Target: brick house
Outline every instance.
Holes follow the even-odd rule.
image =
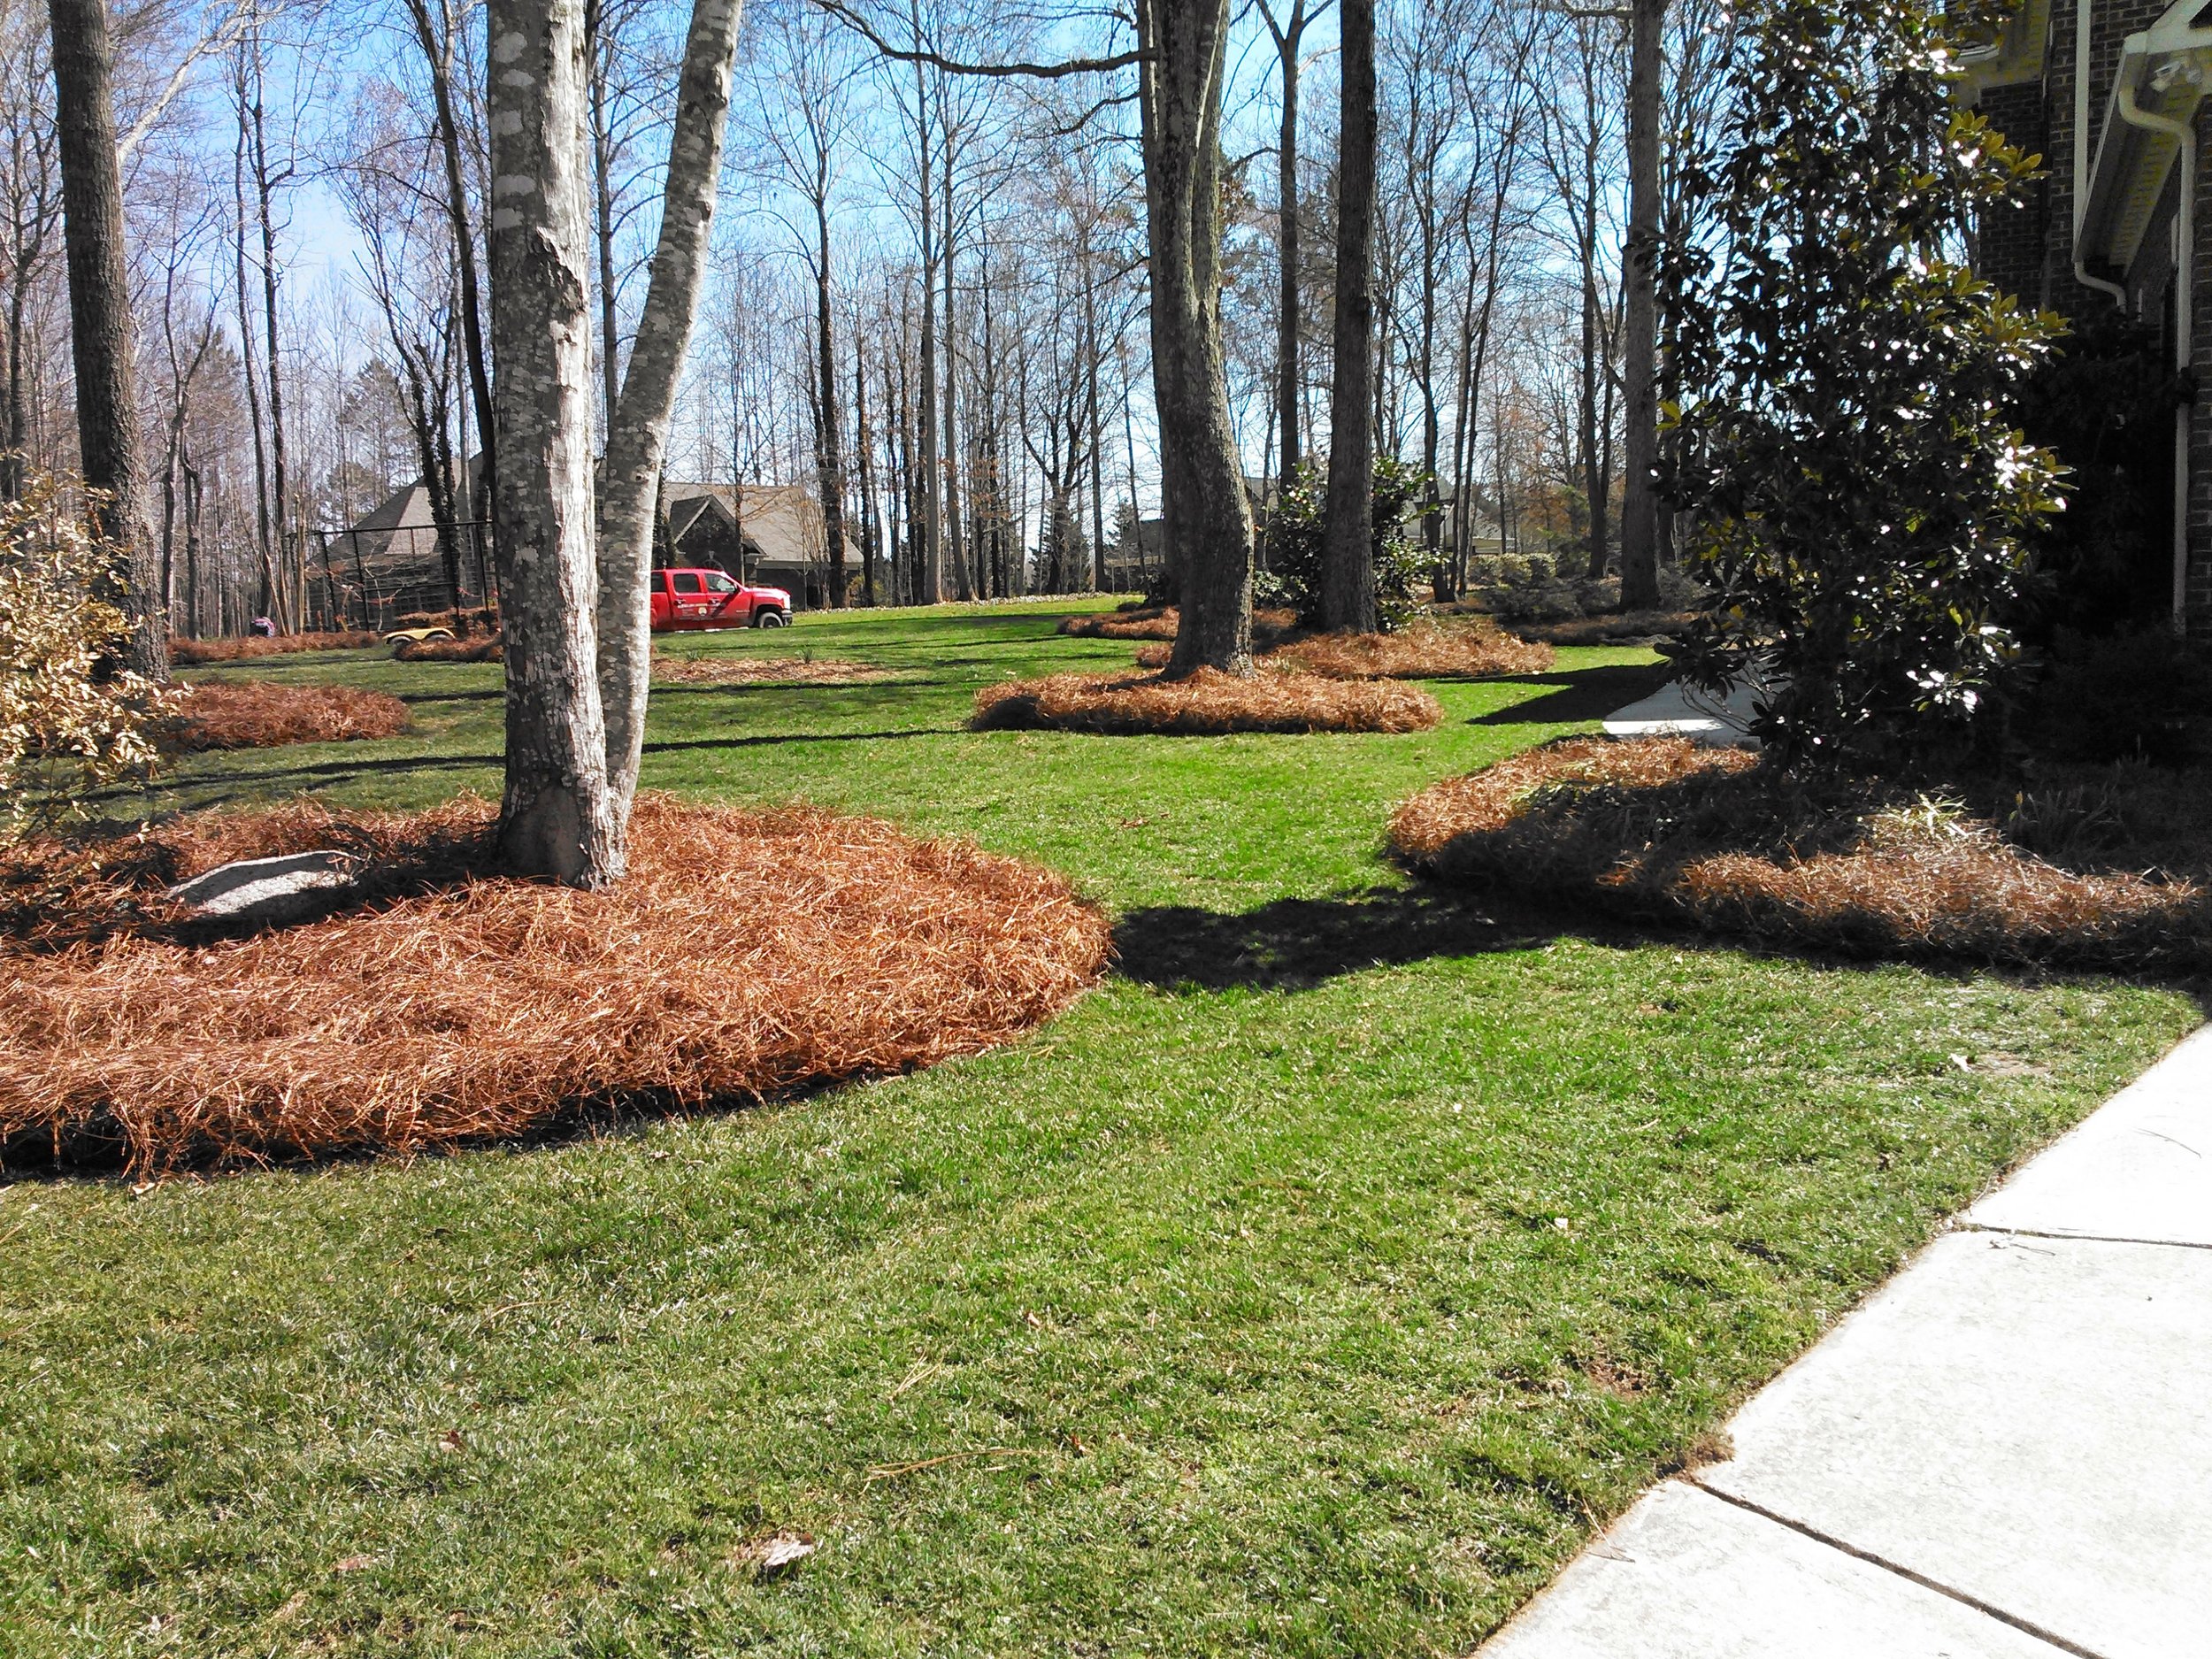
[[[2019,148],[2045,157],[2045,173],[2020,207],[1993,215],[1980,228],[1976,263],[1984,274],[2024,301],[2070,317],[2116,305],[2159,329],[2185,388],[2212,362],[2212,157],[2202,140],[2212,126],[2212,0],[2024,0],[1997,37],[1967,54],[1962,96]],[[2170,614],[2193,634],[2212,638],[2212,396],[2177,404],[2170,488],[2157,516],[2170,529]]]

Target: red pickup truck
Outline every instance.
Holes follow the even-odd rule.
[[[783,589],[741,584],[719,570],[710,568],[679,568],[654,570],[650,592],[650,627],[655,631],[785,626],[790,623],[791,596]]]

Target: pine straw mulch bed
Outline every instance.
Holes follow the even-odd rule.
[[[890,671],[876,665],[842,659],[684,657],[655,657],[651,674],[656,683],[714,686],[745,686],[772,684],[835,684],[865,682],[887,678]]]
[[[1555,665],[1555,652],[1549,645],[1527,641],[1484,624],[1446,626],[1421,622],[1394,634],[1311,634],[1285,640],[1264,649],[1269,662],[1335,679],[1470,679],[1540,672]],[[1164,668],[1171,647],[1149,645],[1141,648],[1135,659],[1140,667]]]
[[[396,660],[414,662],[465,663],[503,662],[503,646],[499,635],[485,637],[422,641],[398,640],[393,643],[392,655]]]
[[[1068,673],[987,687],[975,694],[974,729],[1056,729],[1106,734],[1221,735],[1235,733],[1406,733],[1432,729],[1441,721],[1441,705],[1428,693],[1391,681],[1341,680],[1271,666],[1246,678],[1203,668],[1179,679],[1145,673]]]
[[[1179,609],[1171,606],[1141,606],[1110,613],[1071,615],[1062,619],[1056,631],[1064,635],[1172,642],[1179,626]],[[1255,644],[1263,648],[1292,632],[1297,626],[1296,612],[1287,610],[1256,610],[1254,614]]]
[[[161,1171],[354,1154],[400,1155],[544,1133],[600,1113],[747,1102],[841,1079],[898,1072],[1000,1045],[1056,1014],[1101,976],[1110,949],[1108,922],[1052,872],[955,842],[917,841],[887,823],[796,807],[756,813],[642,796],[631,823],[629,877],[598,895],[493,874],[490,804],[470,797],[424,813],[335,816],[311,802],[250,814],[202,815],[127,841],[21,848],[0,865],[0,1158]],[[234,859],[334,846],[364,858],[364,891],[345,913],[239,939],[197,931],[160,897],[169,883]]]
[[[1959,958],[2015,966],[2048,964],[2118,971],[2193,973],[2212,968],[2212,852],[2200,830],[2212,810],[2212,775],[2159,773],[2144,767],[2056,771],[1978,806],[1870,779],[1791,777],[1744,751],[1700,749],[1683,739],[1567,740],[1428,788],[1401,804],[1390,826],[1389,846],[1402,863],[1447,881],[1544,894],[1633,918],[1853,956]]]
[[[189,666],[267,657],[326,650],[364,649],[381,643],[382,636],[373,632],[312,632],[289,635],[195,640],[177,637],[170,641],[170,660],[176,666]]]
[[[250,681],[207,681],[184,689],[167,733],[171,746],[183,751],[265,748],[300,743],[386,738],[405,730],[409,718],[406,703],[389,694],[342,686],[291,685]]]
[[[1647,643],[1657,641],[1678,641],[1685,637],[1700,613],[1695,611],[1645,611],[1607,613],[1554,622],[1523,621],[1509,625],[1514,634],[1532,643],[1571,647]]]

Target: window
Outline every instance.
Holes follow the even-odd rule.
[[[712,594],[724,595],[737,591],[738,584],[728,576],[720,572],[708,572],[704,578],[706,591]]]
[[[678,572],[672,574],[672,587],[674,593],[680,595],[695,595],[701,592],[700,575],[695,572]]]

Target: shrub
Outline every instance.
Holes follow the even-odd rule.
[[[372,632],[310,632],[288,635],[265,636],[257,635],[206,640],[173,639],[169,646],[173,664],[188,666],[307,652],[370,648],[381,642],[382,636]]]
[[[386,738],[399,733],[409,722],[406,704],[389,694],[342,686],[284,685],[256,681],[215,681],[188,687],[178,701],[171,738],[174,747],[185,751],[264,748],[301,743]]]
[[[1402,733],[1431,729],[1441,721],[1441,705],[1428,693],[1388,681],[1345,681],[1271,667],[1251,676],[1234,676],[1208,668],[1178,679],[1146,674],[1064,674],[988,687],[976,693],[973,726],[979,730],[1036,728],[1118,734],[1217,735],[1235,733]]]
[[[1256,603],[1291,609],[1305,627],[1322,626],[1321,589],[1325,531],[1326,473],[1310,461],[1283,485],[1268,522],[1265,541],[1267,568],[1255,574]],[[1416,589],[1430,579],[1428,554],[1411,533],[1419,518],[1428,475],[1392,457],[1376,460],[1371,495],[1371,521],[1379,617],[1385,633],[1403,626],[1419,608]]]
[[[1424,791],[1399,807],[1389,836],[1396,856],[1442,879],[1563,898],[1588,907],[1787,944],[1861,955],[1954,957],[2013,964],[2057,963],[2131,972],[2212,967],[2212,856],[2187,837],[2212,797],[2206,782],[2153,795],[2132,817],[2103,814],[2103,850],[2081,859],[2102,802],[2067,777],[2015,790],[2007,810],[1832,770],[1794,773],[1743,751],[1699,749],[1681,738],[1617,742],[1581,738],[1554,745]],[[2066,869],[2037,854],[2037,844],[2056,855],[2069,846],[2082,867]],[[2154,851],[2182,852],[2185,862],[2157,868]]]
[[[1981,8],[1939,8],[1932,0],[1759,0],[1740,15],[1719,152],[1685,158],[1687,242],[1669,250],[1681,403],[1671,414],[1678,452],[1668,488],[1689,515],[1686,560],[1717,598],[1676,656],[1686,679],[1714,691],[1758,672],[1774,687],[1757,729],[1786,757],[1879,753],[1951,735],[1984,707],[1985,687],[2013,651],[2008,627],[2032,540],[2056,503],[2055,463],[2013,428],[2008,410],[2024,376],[2047,357],[2058,319],[2024,312],[1958,262],[1982,211],[2015,199],[2032,165],[1975,113],[1951,105],[1958,30],[1981,20]]]
[[[115,565],[112,553],[96,540],[50,475],[32,474],[19,499],[0,503],[0,843],[50,826],[75,812],[83,795],[93,788],[150,776],[157,759],[156,735],[169,704],[160,687],[117,665],[133,630],[121,610],[96,596]]]
[[[467,799],[422,814],[336,816],[311,802],[257,814],[202,816],[121,843],[36,849],[75,872],[75,913],[39,912],[40,936],[0,940],[0,1151],[19,1159],[124,1163],[136,1171],[365,1152],[402,1155],[542,1131],[592,1111],[682,1109],[746,1102],[846,1078],[900,1071],[1002,1044],[1057,1013],[1099,977],[1110,949],[1109,924],[1054,873],[956,843],[917,841],[887,824],[795,808],[754,814],[646,796],[630,820],[628,877],[602,894],[498,877],[490,803]],[[234,858],[332,847],[361,856],[366,889],[345,915],[241,939],[208,937],[163,909],[161,886]]]

